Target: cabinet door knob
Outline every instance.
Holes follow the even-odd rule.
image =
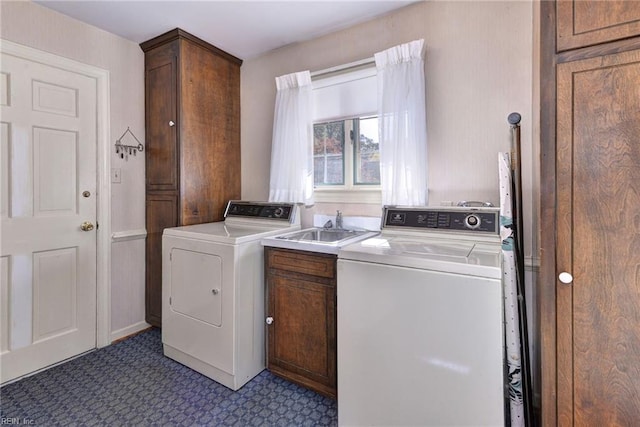
[[[213,290],[212,288],[212,293],[213,295],[217,295],[219,293],[219,289],[214,288]]]
[[[273,317],[267,317],[266,319],[266,323],[267,325],[271,325],[274,321]]]
[[[175,123],[174,122],[170,120],[169,122],[169,126],[171,127],[175,126]]]
[[[561,282],[565,284],[569,284],[572,283],[573,279],[573,277],[570,273],[566,272],[563,272],[559,274],[558,278]]]

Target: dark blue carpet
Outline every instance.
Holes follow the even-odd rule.
[[[337,410],[335,401],[293,384],[264,371],[238,391],[233,391],[198,373],[162,355],[161,330],[154,329],[0,388],[0,422],[53,426],[308,426],[324,426],[337,425]]]

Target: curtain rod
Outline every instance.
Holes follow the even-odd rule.
[[[310,73],[312,79],[317,78],[336,73],[338,73],[370,65],[371,64],[375,64],[375,60],[374,57],[371,57],[349,63],[336,66],[316,71]]]

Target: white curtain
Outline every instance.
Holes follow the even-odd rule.
[[[312,112],[312,88],[310,72],[304,71],[281,76],[276,78],[276,85],[277,89],[274,118],[271,160],[271,168],[269,202],[279,202],[302,203],[313,206],[313,135]]]
[[[421,39],[397,46],[375,54],[375,60],[378,71],[378,110],[380,133],[380,157],[382,200],[383,205],[396,205],[419,206],[426,205],[428,201],[427,180],[427,141],[426,128],[424,62],[422,56],[424,41]]]

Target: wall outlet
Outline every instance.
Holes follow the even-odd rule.
[[[112,168],[111,171],[111,183],[121,183],[121,169],[119,168]]]

